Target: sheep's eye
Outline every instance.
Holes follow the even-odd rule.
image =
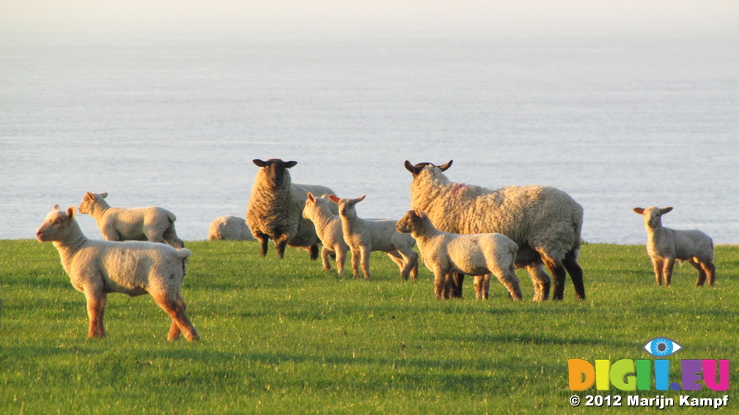
[[[60,218],[59,218],[55,220],[54,223],[55,224],[60,224],[62,223],[62,219]]]

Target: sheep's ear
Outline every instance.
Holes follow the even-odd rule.
[[[636,207],[632,209],[634,210],[633,211],[641,215],[643,215],[645,209],[640,207]]]
[[[285,163],[285,168],[291,168],[295,166],[298,162],[296,161],[288,161],[286,162]]]
[[[362,201],[366,198],[366,195],[364,195],[354,200],[356,204],[357,203],[358,203]]]
[[[69,207],[66,212],[68,217],[70,218],[74,218],[75,214],[75,208],[73,207]]]
[[[94,195],[93,193],[88,191],[89,192],[86,192],[85,198],[88,199],[92,199],[90,200],[94,199]]]
[[[107,198],[108,194],[107,192],[104,192],[99,194],[103,199]]]
[[[261,168],[266,166],[266,162],[260,159],[253,159],[253,163],[257,166]]]
[[[406,160],[404,164],[406,169],[410,172],[415,176],[423,169],[421,168],[419,168],[413,165],[410,161]]]
[[[443,165],[438,166],[442,172],[443,172],[450,168],[453,162],[453,160],[450,160],[449,162]]]
[[[54,204],[52,207],[52,210],[60,210],[60,206],[58,204]]]
[[[419,208],[415,208],[414,210],[415,214],[419,217],[423,217],[423,213]]]
[[[673,207],[668,207],[660,209],[661,213],[664,214],[665,214],[673,210]]]
[[[333,194],[329,194],[328,197],[331,201],[338,204],[340,202],[340,198],[339,198]]]
[[[310,202],[315,202],[315,198],[313,194],[310,192],[308,192],[307,195],[308,200],[312,201]]]

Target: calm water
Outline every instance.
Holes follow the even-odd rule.
[[[497,188],[506,185],[544,184],[559,187],[573,196],[585,209],[584,239],[590,242],[645,243],[642,219],[631,211],[632,206],[675,206],[665,220],[666,226],[703,229],[719,243],[739,243],[739,194],[736,183],[739,170],[739,51],[734,38],[631,38],[615,36],[594,38],[477,36],[455,37],[393,37],[369,39],[175,36],[158,38],[6,37],[0,43],[0,211],[0,239],[31,238],[53,203],[78,206],[85,191],[108,192],[112,206],[130,207],[159,205],[176,212],[179,236],[187,240],[205,239],[211,220],[226,213],[243,216],[256,170],[251,159],[276,157],[300,162],[292,170],[293,182],[328,184],[340,197],[368,196],[358,208],[361,216],[399,218],[409,207],[410,174],[403,168],[403,161],[455,162],[448,172],[449,179]],[[89,237],[101,237],[92,218],[83,215],[79,220]]]

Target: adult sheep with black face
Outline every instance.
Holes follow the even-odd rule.
[[[543,186],[510,186],[495,190],[473,185],[452,182],[442,173],[452,166],[452,161],[439,166],[427,162],[415,164],[405,161],[405,168],[414,175],[411,187],[411,208],[420,209],[426,213],[436,228],[443,231],[462,234],[485,233],[500,233],[509,237],[519,246],[516,263],[517,267],[526,269],[530,274],[535,287],[534,301],[540,301],[548,299],[550,287],[549,277],[542,268],[543,263],[554,276],[552,299],[559,300],[563,298],[565,278],[568,272],[574,285],[576,298],[585,299],[585,293],[582,270],[577,261],[580,246],[583,215],[583,208],[566,193],[556,188]],[[461,276],[456,288],[456,295],[461,297]]]
[[[293,184],[288,170],[296,165],[296,161],[285,161],[278,159],[272,159],[265,161],[258,159],[253,159],[254,164],[260,167],[254,182],[246,214],[246,222],[253,235],[261,244],[261,253],[263,257],[267,254],[269,238],[274,240],[279,257],[283,258],[286,245],[294,247],[306,247],[310,252],[310,257],[315,260],[318,256],[318,246],[319,240],[312,222],[302,217],[308,193],[318,194],[333,193],[330,188],[319,185]],[[333,213],[338,213],[335,207]]]

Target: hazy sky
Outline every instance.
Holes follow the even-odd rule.
[[[444,0],[134,0],[0,0],[0,33],[59,32],[101,33],[116,32],[132,33],[165,31],[210,32],[228,31],[259,32],[338,32],[361,35],[388,32],[482,32],[543,30],[547,31],[589,33],[625,31],[671,33],[700,33],[707,31],[723,35],[739,32],[739,0],[512,0],[500,1]]]

